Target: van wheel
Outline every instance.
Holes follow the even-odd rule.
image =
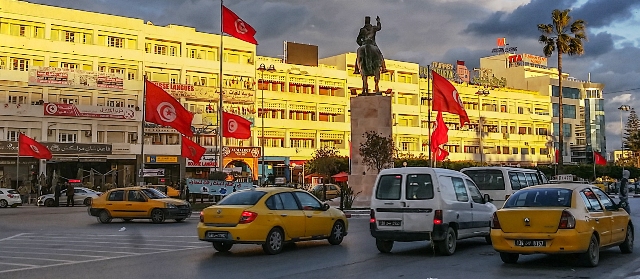
[[[393,247],[394,241],[384,240],[383,240],[376,238],[376,246],[378,250],[382,253],[390,253]]]
[[[599,261],[599,243],[595,235],[592,235],[590,241],[588,249],[586,252],[580,255],[580,261],[584,266],[589,267],[594,267],[598,265]]]
[[[628,254],[633,252],[634,238],[634,232],[633,228],[631,224],[630,223],[627,227],[626,236],[624,242],[618,246],[623,254]]]
[[[492,241],[490,235],[486,236],[485,235],[485,240],[487,244],[491,245],[492,243]]]
[[[516,264],[519,258],[519,254],[515,253],[508,253],[500,252],[500,257],[503,262],[507,264]]]
[[[448,227],[444,240],[438,241],[436,243],[438,247],[439,253],[442,255],[448,256],[454,254],[456,247],[456,233],[454,229],[450,227]]]

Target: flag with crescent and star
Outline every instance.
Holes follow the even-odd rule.
[[[222,130],[223,132],[223,136],[232,138],[241,139],[249,139],[251,136],[251,122],[241,116],[227,112],[223,112],[223,116],[222,120],[223,126]]]
[[[247,42],[253,44],[257,45],[258,43],[254,36],[255,36],[256,32],[254,28],[243,20],[228,8],[222,5],[222,28],[223,32],[228,34],[236,38]]]
[[[436,161],[443,161],[447,157],[449,153],[444,149],[440,146],[448,143],[448,128],[445,123],[443,119],[442,111],[438,111],[436,119],[436,126],[431,136],[431,152],[433,152],[435,156]]]
[[[50,160],[52,157],[52,153],[47,147],[33,139],[21,133],[20,132],[19,139],[19,156],[27,156],[32,157],[38,159],[45,159]]]
[[[432,107],[434,111],[448,112],[450,113],[459,115],[460,119],[460,124],[462,127],[466,123],[470,123],[469,119],[459,94],[455,87],[446,79],[434,71],[432,71],[433,83],[433,94]]]
[[[193,141],[187,137],[186,136],[182,136],[182,141],[181,152],[183,157],[188,158],[197,164],[199,163],[201,158],[204,154],[206,152],[206,148],[203,147]]]
[[[187,110],[173,97],[157,85],[145,79],[145,121],[174,128],[179,132],[187,136],[193,136],[193,132],[191,129],[191,125],[194,115]]]

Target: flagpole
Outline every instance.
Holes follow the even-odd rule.
[[[20,134],[22,134],[23,133],[19,133],[18,136],[18,148],[16,164],[16,188],[14,189],[18,189],[19,185],[19,167],[20,149]]]
[[[142,110],[141,133],[141,165],[140,174],[138,175],[139,179],[139,185],[141,182],[141,185],[145,185],[144,181],[145,159],[146,161],[144,149],[145,143],[145,125],[146,103],[146,87],[147,77],[146,73],[143,77],[143,95]]]
[[[432,135],[431,134],[431,122],[432,106],[432,102],[431,85],[431,81],[432,77],[430,65],[428,65],[427,67],[428,77],[427,75],[428,83],[427,93],[428,95],[428,135],[429,135],[428,139],[428,143],[429,153],[428,157],[430,164],[431,168],[435,166],[432,161],[432,156],[431,139]]]
[[[218,171],[223,171],[223,162],[224,156],[222,150],[224,145],[223,140],[223,106],[223,35],[223,16],[224,12],[223,0],[221,0],[221,6],[220,37],[219,60],[219,98],[218,121],[218,126],[219,146],[218,150],[219,154]]]

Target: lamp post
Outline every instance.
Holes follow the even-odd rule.
[[[621,134],[621,160],[624,159],[624,133],[623,118],[622,116],[624,111],[628,111],[631,110],[631,107],[627,105],[622,105],[618,108],[621,112],[620,114]],[[622,164],[623,169],[624,171],[624,164]]]
[[[262,175],[259,181],[259,186],[262,186],[263,182],[261,181],[266,177],[265,162],[264,138],[265,137],[264,130],[264,115],[265,111],[264,106],[264,85],[260,86],[260,83],[264,83],[264,71],[267,71],[271,73],[277,71],[272,63],[267,69],[264,63],[260,64],[258,69],[261,73],[261,78],[259,84],[261,91],[261,110],[260,114],[261,120],[261,136],[260,140],[261,152],[261,165]]]
[[[475,93],[478,97],[478,110],[479,122],[478,126],[479,134],[479,141],[480,155],[480,159],[481,165],[484,165],[484,161],[483,154],[484,151],[483,146],[483,132],[481,112],[481,106],[480,102],[481,96],[487,96],[490,94],[489,90],[485,89],[480,89],[482,90],[479,90]]]

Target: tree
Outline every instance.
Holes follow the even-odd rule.
[[[340,166],[339,162],[344,159],[339,156],[338,152],[335,147],[323,146],[323,147],[314,151],[312,158],[308,163],[310,169],[323,176],[322,182],[323,188],[322,194],[323,200],[326,200],[326,188],[325,184],[329,179],[332,175],[338,174],[340,169],[339,166]]]
[[[360,144],[359,153],[363,159],[363,163],[371,169],[375,169],[379,172],[386,167],[393,166],[393,161],[396,150],[392,137],[385,137],[373,131],[369,131],[362,134],[366,141]]]
[[[633,108],[630,112],[625,128],[624,135],[624,149],[631,151],[634,156],[633,163],[637,168],[640,164],[638,161],[640,153],[640,120],[637,115]]]
[[[552,24],[538,24],[538,30],[544,33],[539,37],[538,41],[544,45],[543,52],[546,57],[550,57],[554,51],[557,53],[559,82],[558,91],[558,108],[559,128],[558,132],[559,140],[559,153],[563,154],[564,145],[563,116],[562,59],[562,54],[575,55],[580,55],[584,54],[583,40],[587,40],[586,33],[586,24],[584,20],[578,19],[571,23],[571,18],[569,15],[570,9],[566,9],[562,11],[556,9],[552,11]],[[563,156],[559,156],[558,161],[558,172],[562,174],[563,160]]]

